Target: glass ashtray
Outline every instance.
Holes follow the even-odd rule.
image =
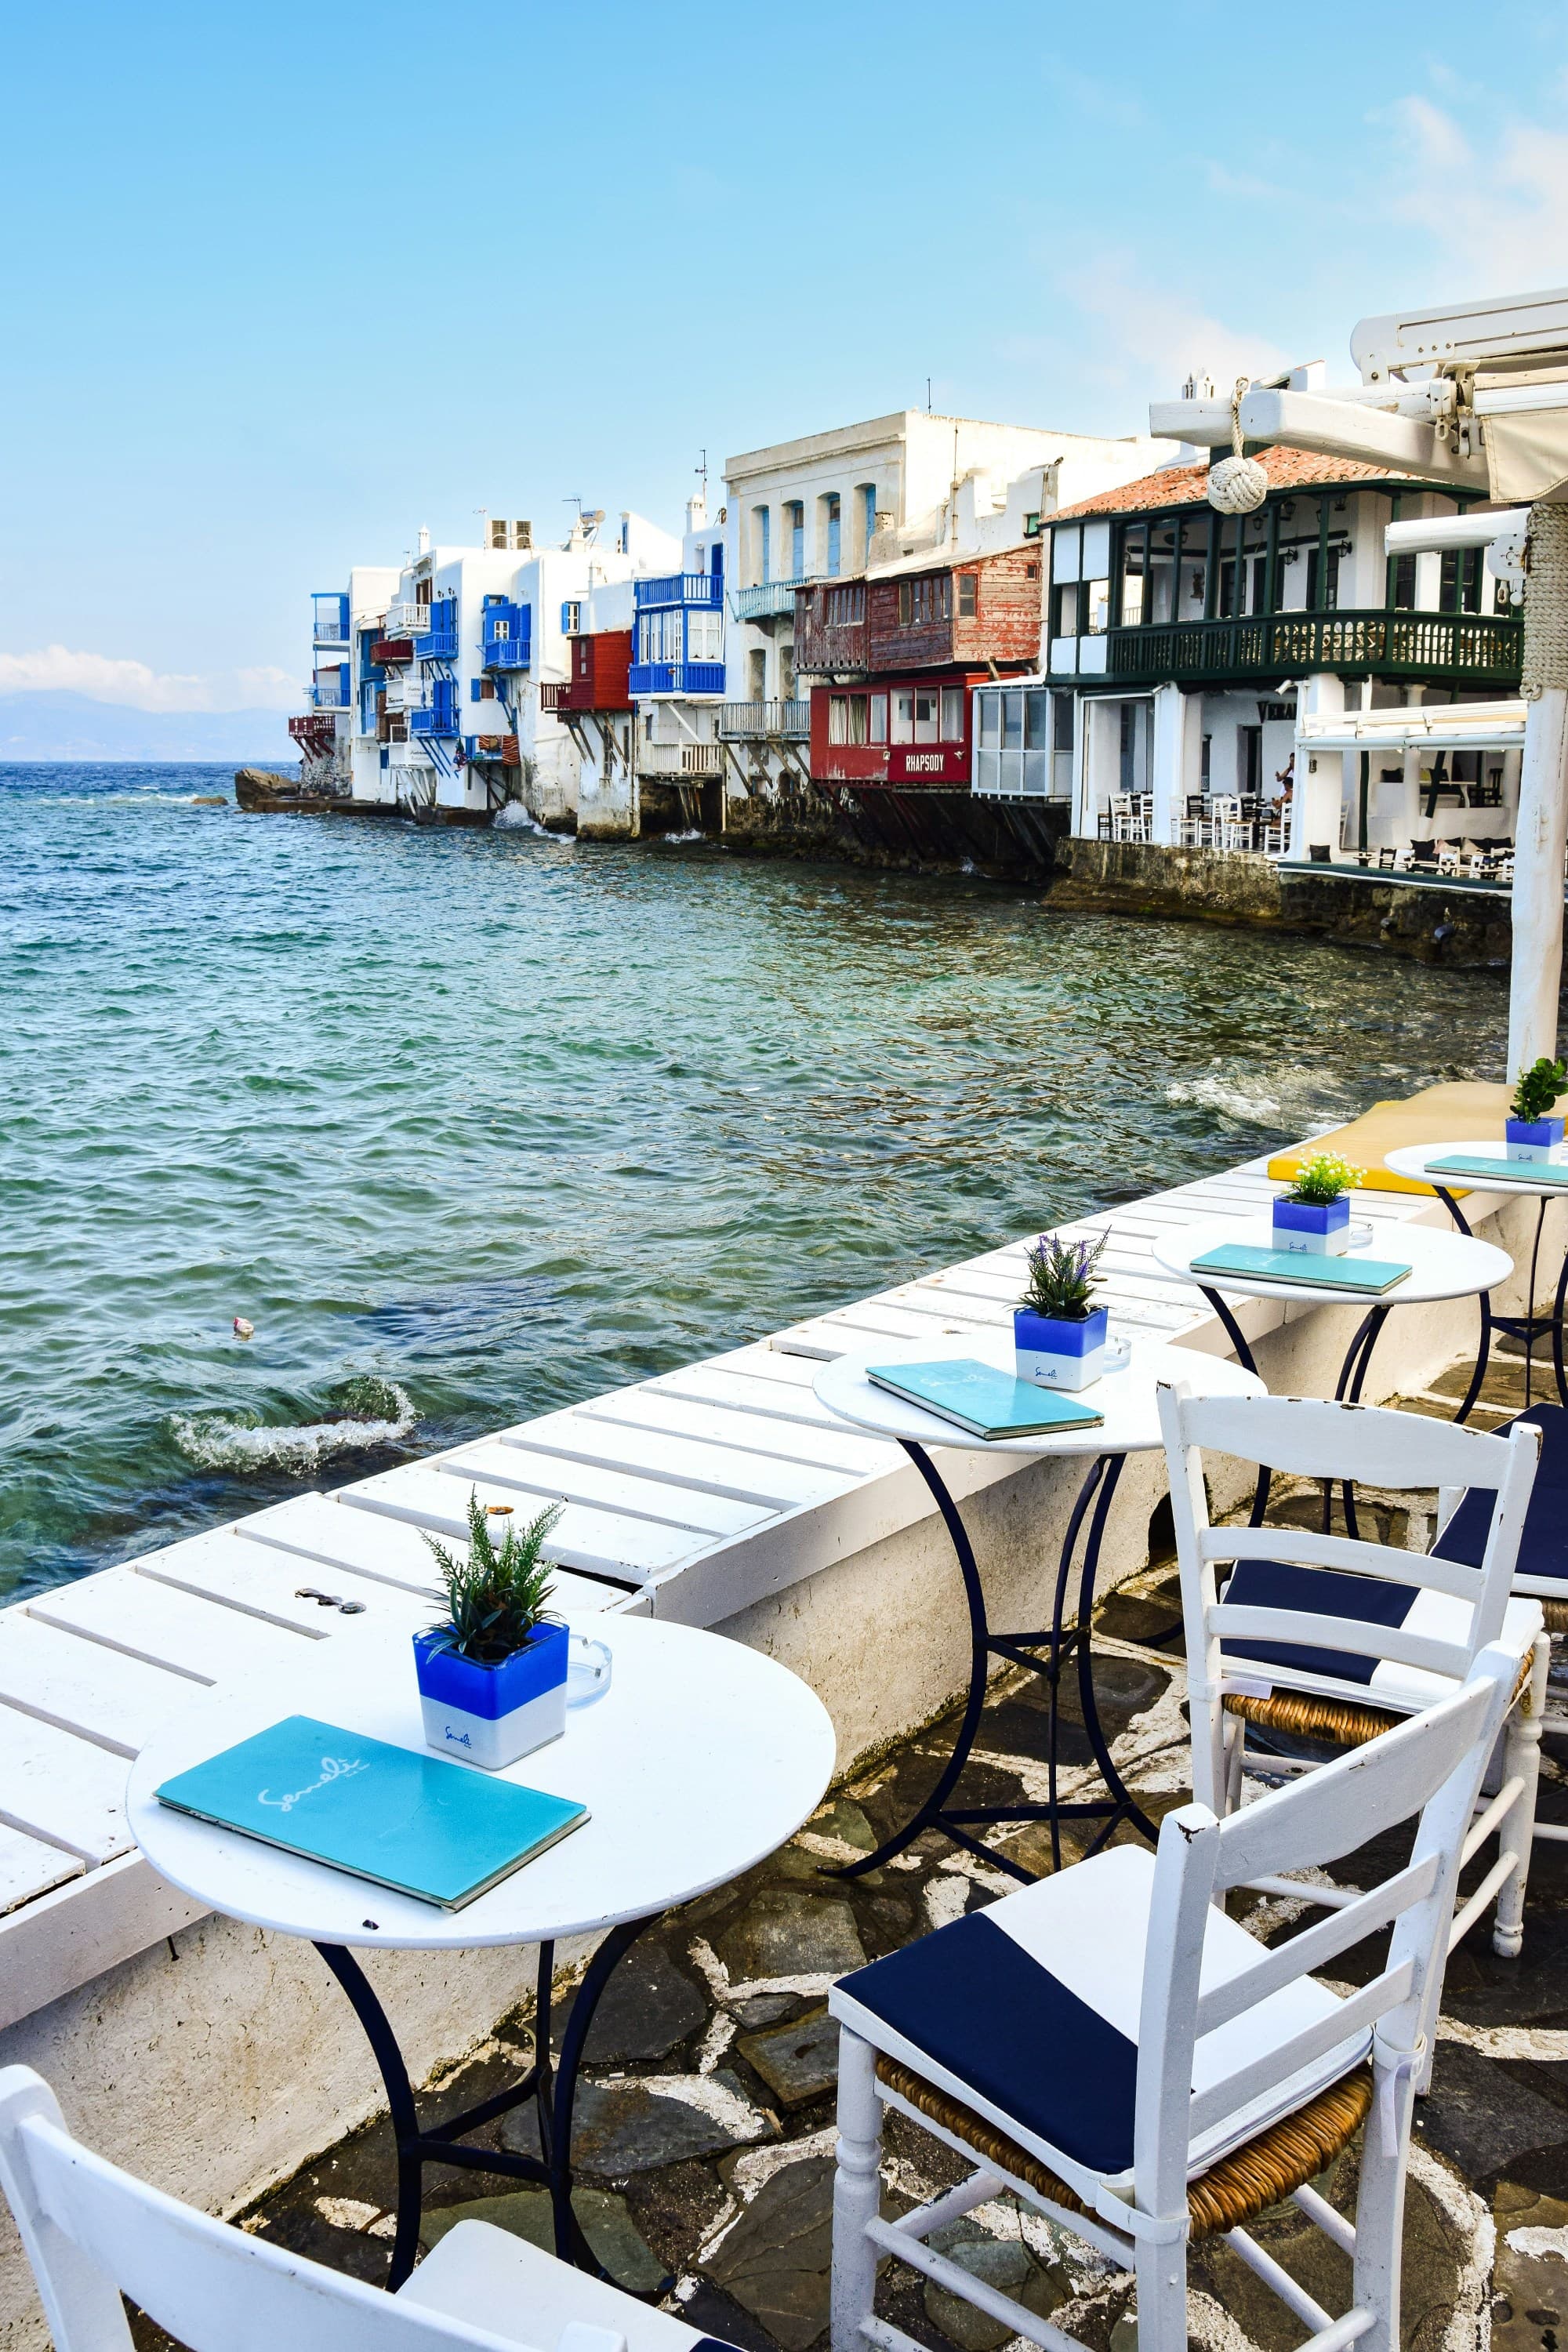
[[[613,1654],[606,1643],[574,1633],[569,1638],[566,1704],[574,1708],[595,1703],[609,1690],[613,1673]]]

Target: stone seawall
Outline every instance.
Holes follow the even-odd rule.
[[[1058,842],[1048,901],[1053,908],[1273,928],[1423,962],[1470,967],[1507,967],[1511,950],[1510,903],[1501,891],[1414,881],[1355,870],[1282,866],[1259,855],[1067,837]]]

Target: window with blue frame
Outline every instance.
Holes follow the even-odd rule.
[[[448,678],[437,678],[432,683],[432,706],[437,733],[454,733],[458,732],[458,689],[456,681]]]
[[[561,629],[563,634],[571,635],[580,633],[582,625],[582,604],[580,600],[568,600],[563,602],[561,609]]]
[[[764,506],[753,509],[753,517],[759,582],[764,585],[771,581],[771,511]]]
[[[841,546],[841,500],[838,494],[829,494],[822,500],[826,561],[825,569],[828,577],[837,577],[840,570]]]
[[[868,560],[876,526],[877,489],[874,484],[860,485],[859,494],[862,512],[862,523],[860,554],[863,562]]]
[[[790,547],[788,577],[798,580],[805,575],[805,513],[803,501],[794,500],[786,503],[784,510],[787,521]]]

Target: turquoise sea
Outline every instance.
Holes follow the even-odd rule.
[[[254,815],[192,803],[231,786],[226,769],[0,768],[0,1600],[75,1575],[315,1484],[329,1485],[712,1351],[1053,1221],[1221,1166],[1437,1077],[1499,1076],[1507,1004],[1503,974],[1446,972],[1253,932],[1058,916],[1021,888],[731,857],[701,843],[582,846],[521,827],[476,835]],[[372,1432],[328,1415],[375,1413]]]

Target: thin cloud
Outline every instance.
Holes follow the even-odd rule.
[[[1422,97],[1408,95],[1373,119],[1393,127],[1396,163],[1384,200],[1392,215],[1431,236],[1442,255],[1453,299],[1488,292],[1510,293],[1563,282],[1568,276],[1568,135],[1518,118],[1505,121],[1480,153],[1453,115]]]
[[[1237,376],[1275,373],[1289,362],[1289,356],[1258,332],[1231,327],[1180,291],[1153,286],[1133,273],[1125,257],[1108,256],[1058,277],[1059,290],[1086,318],[1097,322],[1099,350],[1091,355],[1102,363],[1118,362],[1163,396],[1173,395],[1188,371],[1208,372],[1217,385],[1226,385]]]
[[[58,644],[26,653],[0,656],[0,695],[49,691],[74,693],[90,700],[151,712],[219,711],[244,709],[287,709],[299,705],[300,685],[279,667],[259,667],[207,674],[158,673],[141,661],[71,649]]]

